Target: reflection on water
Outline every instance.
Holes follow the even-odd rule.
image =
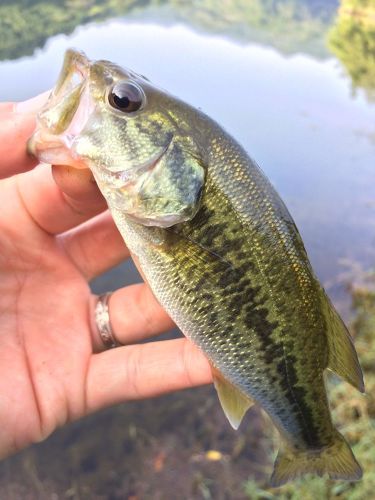
[[[369,2],[360,2],[354,3],[350,0],[343,0],[338,15],[335,25],[330,34],[329,41],[332,52],[338,57],[345,67],[352,79],[354,88],[358,87],[364,88],[370,101],[375,99],[375,3]]]
[[[273,45],[283,52],[293,52],[300,50],[318,55],[326,55],[324,38],[338,5],[338,0],[203,0],[196,1],[176,0],[112,0],[108,1],[96,0],[53,0],[47,3],[43,0],[18,0],[10,2],[5,0],[5,5],[0,7],[0,58],[13,58],[32,53],[35,48],[42,46],[49,37],[57,33],[69,33],[79,24],[124,16],[170,23],[183,22],[207,32],[228,34],[242,40],[255,40]]]
[[[371,139],[374,133],[374,107],[367,102],[362,91],[353,99],[350,83],[334,59],[318,60],[303,54],[286,57],[273,49],[256,44],[240,45],[218,36],[198,34],[181,25],[167,27],[149,23],[118,21],[81,27],[71,36],[58,36],[51,39],[45,49],[32,57],[0,63],[2,78],[1,99],[22,99],[54,85],[66,47],[73,46],[81,48],[92,58],[107,58],[134,69],[175,94],[198,107],[217,120],[241,142],[262,167],[287,203],[300,229],[316,271],[336,300],[344,298],[345,284],[340,277],[349,278],[353,261],[366,268],[375,261],[374,247],[373,162],[375,144]],[[27,77],[29,85],[17,85]]]

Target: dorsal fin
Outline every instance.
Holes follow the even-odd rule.
[[[216,368],[212,366],[212,371],[215,388],[216,388],[221,405],[226,416],[234,429],[238,429],[243,417],[248,409],[254,404],[254,401],[248,396],[243,393],[224,377]]]
[[[327,368],[334,372],[361,392],[365,391],[362,371],[360,366],[355,348],[351,336],[344,323],[327,296],[327,314],[326,314],[328,325],[328,345],[329,349],[328,364]]]

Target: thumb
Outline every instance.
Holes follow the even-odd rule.
[[[0,103],[0,178],[8,177],[34,168],[38,162],[36,159],[28,155],[26,147],[27,141],[34,131],[36,114],[46,101],[49,91],[27,101],[19,103]]]

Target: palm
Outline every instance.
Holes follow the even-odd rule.
[[[118,340],[128,346],[105,351],[92,321],[95,298],[91,293],[88,281],[129,256],[128,252],[109,215],[102,199],[88,172],[79,173],[60,168],[53,179],[49,167],[38,167],[32,171],[0,181],[0,336],[0,427],[0,458],[46,437],[57,427],[97,409],[126,400],[148,397],[185,387],[209,382],[211,378],[209,366],[202,354],[185,339],[141,344],[136,342],[172,327],[171,321],[158,304],[145,284],[133,285],[117,291],[111,296],[110,310],[111,322]],[[15,150],[7,150],[7,140],[3,141],[3,154],[0,158],[0,169],[8,173],[27,169],[23,143]],[[10,131],[0,127],[0,139]],[[13,163],[20,162],[24,165],[12,167]]]
[[[16,191],[16,183],[7,181],[7,190],[0,194],[1,199],[10,202],[11,211],[19,217],[8,218],[5,213],[0,214],[1,281],[0,286],[0,308],[2,312],[2,337],[0,379],[3,404],[13,409],[13,417],[6,422],[10,447],[21,447],[25,444],[45,437],[56,427],[63,424],[68,420],[83,415],[85,411],[85,381],[92,351],[88,309],[91,295],[87,282],[61,246],[59,240],[43,231],[32,223],[19,204],[20,200]]]

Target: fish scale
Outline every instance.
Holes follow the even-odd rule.
[[[265,407],[270,408],[276,418],[280,415],[273,408],[278,400],[282,415],[299,414],[301,410],[292,406],[290,400],[294,403],[293,386],[286,378],[280,385],[287,396],[281,400],[278,393],[273,398],[272,383],[279,378],[275,368],[277,345],[282,344],[283,330],[277,337],[278,342],[272,342],[270,336],[281,322],[280,311],[274,323],[268,320],[269,311],[275,306],[271,291],[264,283],[258,266],[251,266],[248,256],[251,250],[255,258],[251,227],[249,228],[250,238],[246,239],[240,235],[241,247],[232,243],[236,240],[235,233],[242,235],[244,231],[233,231],[232,213],[220,194],[213,195],[208,181],[206,196],[209,206],[224,207],[223,212],[213,208],[209,214],[204,201],[200,216],[188,225],[181,229],[182,238],[168,249],[168,255],[173,252],[174,258],[172,263],[173,268],[169,268],[167,261],[159,264],[166,271],[153,288],[157,296],[159,287],[171,288],[168,282],[168,276],[174,276],[173,267],[179,270],[181,284],[181,269],[188,280],[188,284],[184,292],[187,296],[195,296],[195,302],[200,304],[196,311],[199,330],[196,335],[189,333],[190,328],[185,331],[208,353],[215,364],[227,377],[248,392]],[[213,283],[213,292],[208,295],[207,282],[213,282],[213,276],[209,267],[207,277],[203,271],[203,278],[206,282],[195,284],[190,278],[197,262],[186,257],[185,233],[191,242],[199,241],[200,258],[204,263],[206,249],[213,253],[211,257],[219,256],[226,262],[220,263],[216,272],[217,284]],[[264,356],[263,370],[255,371],[260,374],[258,385],[253,379],[254,363],[259,365],[259,361],[253,362],[249,353],[253,352],[262,354],[262,336],[266,336],[266,345],[269,356]],[[296,433],[307,418],[308,409],[304,408],[305,416],[300,418],[299,424],[293,419],[292,433]],[[174,304],[170,310],[173,317],[176,313],[172,308],[180,309],[188,302],[184,295],[179,304]],[[211,166],[221,172],[225,167],[219,155],[215,155],[216,165]],[[177,245],[182,246],[182,262],[176,267]],[[312,373],[312,379],[321,379],[322,368],[318,366]],[[212,230],[218,227],[221,229],[211,243],[205,236],[212,237]],[[252,220],[252,225],[256,227],[262,214],[257,208],[257,220]],[[284,350],[282,349],[279,363],[286,365]],[[202,316],[208,320],[206,330],[202,328]],[[300,361],[303,365],[309,362],[311,352],[306,354],[306,360]],[[322,420],[326,419],[328,414],[323,406]],[[223,156],[227,162],[229,156],[228,149]],[[234,309],[233,299],[237,301],[239,308]],[[265,258],[261,250],[258,261]],[[238,259],[238,252],[243,253],[243,259]],[[191,319],[192,310],[189,306],[188,313]],[[254,294],[254,281],[258,288]],[[227,284],[222,278],[228,275]],[[220,293],[215,293],[215,284]],[[258,350],[254,345],[255,341],[259,345]],[[294,363],[288,370],[294,370]],[[261,193],[255,198],[262,199]],[[163,304],[169,309],[166,300]],[[229,309],[226,302],[231,302]],[[271,373],[274,377],[268,380]],[[150,254],[149,261],[154,258]],[[315,442],[320,442],[317,436]],[[301,399],[300,406],[304,405]],[[232,312],[229,316],[228,309]]]
[[[325,386],[324,372],[327,367],[360,390],[364,391],[362,374],[349,333],[313,273],[301,237],[285,205],[262,171],[238,143],[217,124],[203,113],[155,86],[143,77],[106,61],[90,62],[83,53],[68,50],[58,85],[38,119],[37,129],[30,141],[30,151],[43,161],[43,156],[51,158],[47,137],[52,141],[57,162],[60,151],[65,159],[71,155],[73,166],[84,165],[91,169],[120,231],[132,254],[138,258],[141,271],[156,297],[185,335],[201,348],[211,363],[214,381],[222,407],[232,425],[237,428],[248,408],[255,402],[267,412],[280,433],[280,447],[270,484],[276,487],[308,471],[335,479],[358,480],[361,476],[361,469],[345,440],[332,424]],[[108,96],[119,88],[125,92],[130,81],[133,94],[138,87],[140,108],[129,113],[112,105]],[[81,80],[77,91],[71,82],[78,70]],[[77,125],[77,116],[87,120]],[[88,105],[91,112],[85,113],[82,107]],[[64,132],[69,133],[69,143],[65,139]]]

